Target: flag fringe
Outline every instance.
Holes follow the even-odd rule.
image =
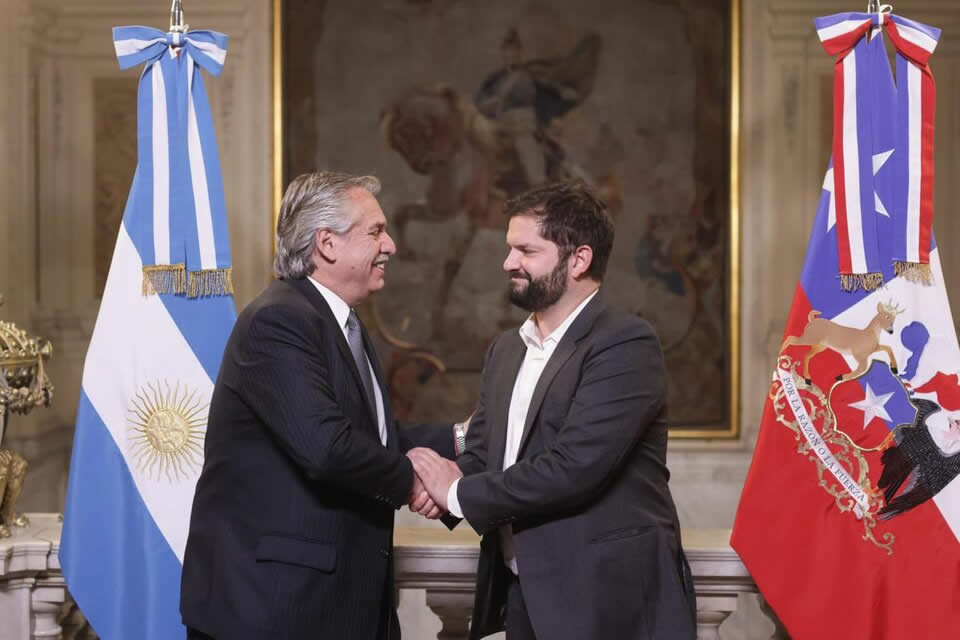
[[[897,276],[901,276],[911,282],[928,286],[933,285],[933,275],[929,264],[904,261],[894,261],[894,271]]]
[[[882,273],[868,273],[864,274],[840,274],[841,282],[841,286],[844,291],[853,292],[861,288],[865,291],[873,291],[883,285],[883,277]]]
[[[156,294],[172,294],[181,295],[187,292],[187,283],[185,263],[166,265],[149,265],[143,266],[142,295],[146,296]]]
[[[232,267],[216,269],[208,269],[190,272],[189,279],[188,297],[193,298],[211,296],[233,295],[234,291],[232,276]]]

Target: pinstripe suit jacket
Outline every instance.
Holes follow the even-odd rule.
[[[413,446],[430,446],[446,457],[454,457],[452,431],[424,425],[399,431],[393,420],[380,366],[365,334],[367,351],[381,385],[387,426],[387,447],[382,446],[375,418],[363,396],[359,374],[343,334],[324,298],[307,279],[274,282],[241,313],[228,343],[212,397],[205,446],[205,461],[196,491],[184,561],[180,607],[184,623],[222,640],[251,638],[369,639],[400,638],[394,605],[391,553],[394,511],[405,503],[413,480],[413,468],[403,452]]]

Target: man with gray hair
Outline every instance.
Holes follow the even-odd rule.
[[[379,180],[328,171],[299,175],[285,191],[277,227],[276,280],[240,314],[227,345],[210,406],[203,470],[197,484],[183,566],[180,609],[190,639],[303,638],[399,639],[392,572],[393,511],[405,504],[431,519],[440,516],[439,508],[429,499],[404,452],[415,446],[426,446],[449,458],[455,457],[454,431],[425,425],[399,430],[393,420],[382,371],[355,307],[384,285],[385,266],[396,249],[377,199]]]

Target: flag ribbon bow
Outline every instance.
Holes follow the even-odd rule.
[[[144,63],[138,91],[138,164],[130,196],[126,225],[143,258],[143,294],[174,294],[192,297],[233,294],[231,259],[227,228],[225,199],[213,122],[200,68],[216,76],[221,72],[226,55],[227,35],[212,31],[166,32],[143,26],[114,27],[114,43],[120,67],[126,69]]]
[[[835,201],[841,283],[845,290],[874,289],[883,284],[883,262],[879,246],[875,209],[882,211],[881,205],[875,202],[877,186],[872,124],[878,101],[873,98],[870,64],[887,64],[885,56],[870,56],[867,49],[868,35],[875,28],[882,28],[896,49],[897,75],[895,118],[879,125],[894,128],[896,143],[891,159],[893,163],[892,206],[892,258],[895,274],[917,282],[931,283],[929,256],[932,245],[935,85],[928,62],[940,36],[940,30],[890,13],[874,13],[844,13],[815,19],[817,33],[826,51],[836,57],[834,81],[833,178],[832,190]]]

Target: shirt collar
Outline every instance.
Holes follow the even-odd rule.
[[[345,301],[332,291],[308,275],[308,279],[322,295],[333,313],[339,325],[342,329],[346,327],[347,320],[351,311],[350,307]]]
[[[570,326],[582,311],[587,304],[594,298],[599,290],[598,288],[581,302],[550,335],[545,338],[542,343],[539,338],[534,314],[531,314],[519,329],[520,336],[528,348],[533,345],[542,348],[547,342],[551,342],[555,345],[558,344]]]

